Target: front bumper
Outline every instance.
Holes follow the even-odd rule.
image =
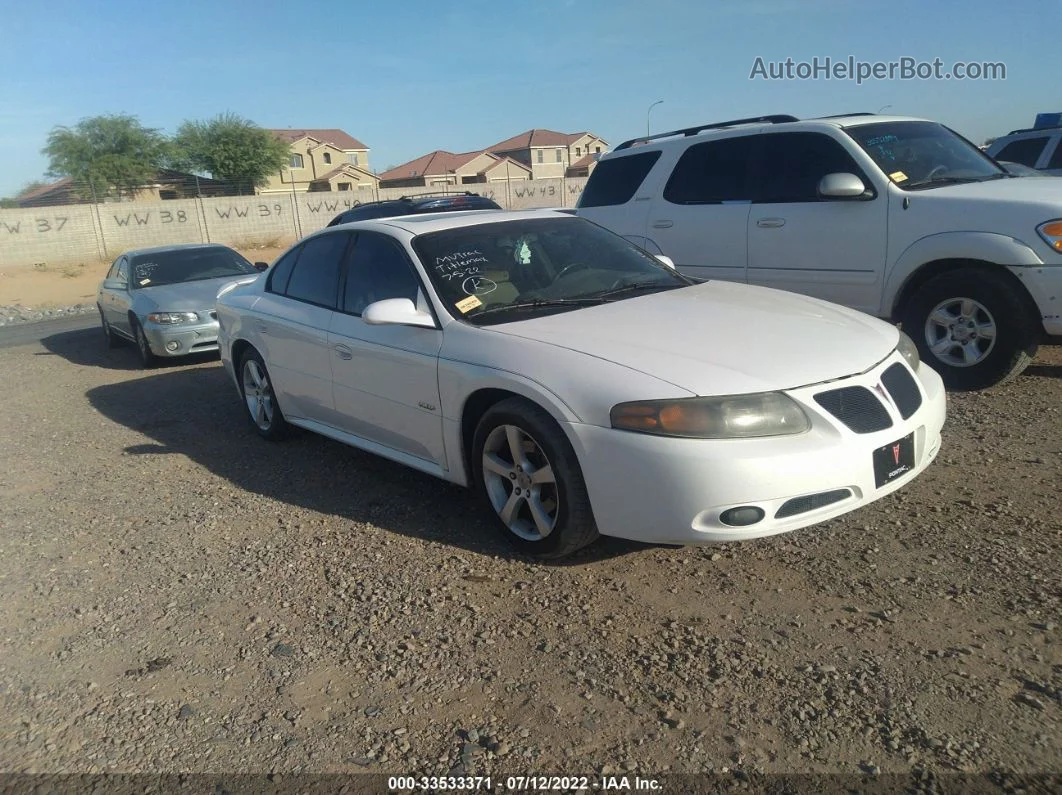
[[[1052,266],[1033,266],[1011,267],[1010,269],[1024,284],[1036,303],[1045,334],[1053,336],[1062,335],[1062,264]]]
[[[197,353],[218,351],[218,343],[219,323],[215,320],[191,324],[162,325],[142,320],[142,326],[152,352],[158,357],[178,357]]]
[[[906,421],[890,409],[893,427],[872,433],[857,435],[819,407],[811,395],[836,386],[862,385],[874,389],[883,370],[900,359],[895,355],[865,374],[830,384],[788,391],[802,406],[812,420],[812,430],[797,436],[756,439],[714,440],[666,438],[574,423],[567,428],[581,465],[600,533],[645,542],[692,545],[751,539],[783,533],[839,516],[876,500],[906,485],[932,462],[940,448],[946,398],[941,378],[925,364],[916,376],[923,399],[920,408]],[[914,467],[880,489],[875,483],[871,451],[900,439],[914,433]],[[850,490],[850,495],[838,502],[783,518],[774,518],[779,508],[789,500],[841,489]],[[725,510],[741,506],[759,506],[766,514],[760,522],[746,527],[727,526],[719,517]]]

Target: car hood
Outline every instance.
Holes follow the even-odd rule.
[[[736,394],[784,389],[813,384],[864,372],[887,356],[898,345],[898,329],[871,316],[833,304],[787,292],[753,286],[716,281],[528,320],[491,326],[492,331],[546,343],[605,360],[641,372],[699,395]]]
[[[172,312],[177,311],[209,311],[214,309],[217,295],[221,288],[228,284],[241,279],[256,278],[249,274],[245,276],[232,276],[168,285],[140,288],[134,291],[134,305],[137,310],[145,312],[154,311]]]
[[[954,200],[989,201],[1003,201],[1040,206],[1049,205],[1059,209],[1062,205],[1062,179],[1030,179],[1017,177],[1001,178],[981,182],[965,183],[908,191],[904,194],[915,200],[921,197]]]

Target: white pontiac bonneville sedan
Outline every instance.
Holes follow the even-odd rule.
[[[587,220],[560,213],[477,211],[380,219],[335,226],[301,240],[259,278],[224,288],[217,298],[221,356],[260,435],[273,440],[293,424],[482,492],[508,537],[530,554],[558,558],[592,542],[599,533],[650,542],[692,544],[748,539],[790,531],[843,514],[904,486],[933,460],[939,449],[946,402],[940,377],[919,360],[914,344],[893,326],[852,310],[795,294],[724,282],[693,283],[664,262]]]

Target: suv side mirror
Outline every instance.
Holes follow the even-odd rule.
[[[260,261],[254,263],[254,267],[256,271],[263,272],[269,268],[269,264],[265,262]]]
[[[662,255],[654,255],[657,260],[672,270],[676,269],[675,263],[669,256],[660,254]]]
[[[867,192],[866,187],[860,178],[850,173],[831,173],[824,176],[820,181],[818,187],[819,197],[835,199],[859,199],[864,197]]]
[[[362,312],[362,321],[372,325],[402,325],[429,328],[436,328],[434,318],[428,313],[418,311],[413,302],[407,298],[393,298],[380,300],[368,305]]]

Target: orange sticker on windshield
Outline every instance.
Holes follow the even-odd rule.
[[[478,297],[471,295],[459,301],[455,304],[456,308],[462,313],[466,313],[482,305],[482,301]]]
[[[896,171],[889,174],[890,179],[897,183],[902,182],[908,180],[908,176],[904,172],[900,171]]]

